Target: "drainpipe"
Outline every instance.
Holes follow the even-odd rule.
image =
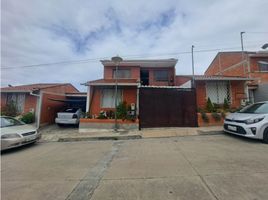
[[[36,111],[37,115],[37,122],[36,124],[38,130],[40,127],[41,110],[42,104],[42,100],[43,94],[40,90],[40,94],[34,94],[32,90],[30,93],[30,95],[35,96],[36,96],[38,100],[37,101],[37,106],[38,106]]]

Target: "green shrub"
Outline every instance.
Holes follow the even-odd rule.
[[[125,101],[120,103],[119,104],[117,107],[117,118],[120,119],[126,119],[127,115],[128,107],[127,108],[127,104]]]
[[[1,113],[2,117],[3,115],[7,116],[16,117],[18,115],[18,111],[16,105],[12,100],[10,103],[6,104],[6,106],[1,109]]]
[[[220,121],[221,119],[221,115],[219,113],[214,112],[212,113],[212,117],[213,117],[215,121]]]
[[[112,110],[110,110],[106,112],[107,116],[107,118],[112,119],[116,118],[115,117],[115,112]]]
[[[98,119],[107,119],[106,112],[104,111],[100,111],[100,113],[97,118]]]
[[[35,117],[33,113],[32,112],[28,112],[28,113],[23,114],[21,118],[19,119],[22,121],[27,124],[33,123],[35,121]]]
[[[197,107],[197,112],[201,113],[204,112],[204,109],[199,107],[198,109]]]
[[[226,111],[227,110],[230,108],[229,102],[225,97],[223,107]]]
[[[85,114],[85,118],[90,118],[88,119],[92,118],[92,114],[91,116],[90,112],[86,112]]]
[[[214,106],[209,97],[207,100],[206,107],[207,111],[211,113],[212,112],[214,112]]]
[[[225,112],[221,112],[221,116],[224,120],[226,116],[226,113]]]
[[[201,112],[201,118],[202,118],[204,122],[208,123],[209,121],[209,119],[206,113],[205,112]]]

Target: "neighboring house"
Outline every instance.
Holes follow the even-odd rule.
[[[44,124],[53,123],[57,112],[60,109],[65,105],[64,101],[66,100],[67,96],[75,94],[79,92],[74,86],[68,83],[44,83],[40,84],[33,84],[27,85],[13,86],[1,88],[1,109],[7,105],[7,104],[12,102],[16,105],[17,109],[20,114],[31,112],[35,113],[36,121],[38,126]]]
[[[204,108],[209,97],[211,101],[216,104],[223,104],[225,99],[228,101],[231,107],[239,107],[247,98],[245,88],[247,82],[253,80],[246,77],[224,76],[213,76],[199,75],[195,75],[196,99],[198,108]],[[191,84],[192,77],[191,75],[180,75],[176,77],[176,85],[182,86]]]
[[[254,78],[255,80],[247,83],[247,87],[246,91],[247,99],[253,102],[256,101],[262,101],[268,99],[268,51],[250,52],[243,52],[239,51],[237,52],[219,52],[214,59],[206,71],[204,75],[211,76],[232,76],[241,77]]]

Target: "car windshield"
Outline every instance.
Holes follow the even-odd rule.
[[[71,113],[75,113],[78,109],[79,108],[68,108],[63,111],[64,112]]]
[[[246,107],[239,111],[239,113],[245,113],[260,114],[268,114],[268,103],[257,103]]]
[[[12,126],[17,126],[24,125],[24,123],[20,121],[13,118],[5,117],[1,117],[1,128]]]

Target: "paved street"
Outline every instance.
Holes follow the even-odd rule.
[[[64,143],[54,142],[44,142],[35,145],[6,152],[2,156],[1,173],[2,179],[2,199],[18,199],[22,200],[41,199],[49,200],[64,199],[123,199],[151,199],[158,200],[168,199],[203,200],[216,199],[221,200],[232,199],[255,200],[268,199],[268,145],[259,142],[222,134],[224,135],[209,135],[151,139],[114,141],[68,142]]]

